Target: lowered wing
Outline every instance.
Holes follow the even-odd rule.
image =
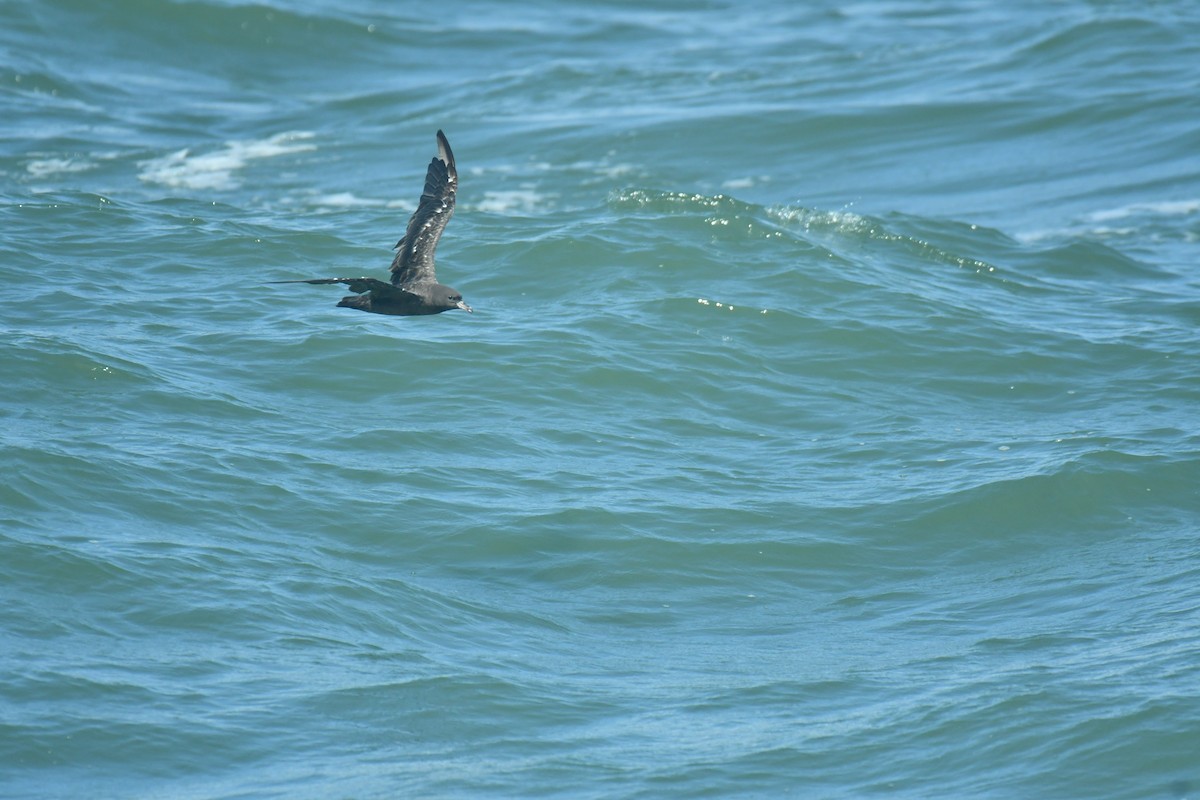
[[[352,292],[359,294],[369,292],[375,295],[386,297],[412,294],[401,288],[374,278],[366,277],[358,278],[329,278],[277,281],[271,283],[303,283],[320,285],[325,284],[346,284]]]

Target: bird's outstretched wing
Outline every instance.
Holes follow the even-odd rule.
[[[392,285],[401,286],[408,284],[436,282],[434,255],[437,244],[454,210],[457,185],[457,173],[453,154],[443,131],[437,130],[438,155],[430,161],[423,192],[417,209],[410,219],[404,237],[395,245],[398,251],[391,265]]]
[[[361,277],[359,278],[328,278],[281,281],[275,281],[271,283],[295,283],[320,284],[346,284],[352,292],[359,294],[369,292],[386,297],[402,294],[410,294],[400,287],[369,277]]]

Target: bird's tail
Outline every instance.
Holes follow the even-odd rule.
[[[344,297],[338,302],[337,306],[352,308],[370,312],[372,309],[371,298],[371,294],[363,294],[359,295],[352,295]]]

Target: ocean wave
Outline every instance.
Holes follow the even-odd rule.
[[[306,142],[316,135],[305,131],[292,131],[276,134],[263,139],[227,142],[222,149],[197,155],[187,148],[156,158],[141,162],[139,177],[143,182],[193,190],[235,190],[241,183],[235,175],[252,161],[314,150],[317,146]]]

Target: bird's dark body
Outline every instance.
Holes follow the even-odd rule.
[[[390,268],[392,281],[388,283],[370,277],[350,278],[324,278],[284,281],[278,283],[346,284],[354,294],[343,298],[337,305],[373,313],[399,316],[430,315],[457,308],[472,311],[457,290],[436,281],[434,253],[438,242],[454,210],[457,186],[457,173],[453,154],[443,133],[440,129],[437,133],[438,155],[432,159],[428,168],[423,192],[417,209],[410,219],[405,234],[396,245],[397,253]]]
[[[373,313],[401,316],[424,315],[440,313],[456,306],[448,306],[440,307],[418,299],[411,299],[381,292],[345,296],[337,303],[338,307],[351,308]]]

